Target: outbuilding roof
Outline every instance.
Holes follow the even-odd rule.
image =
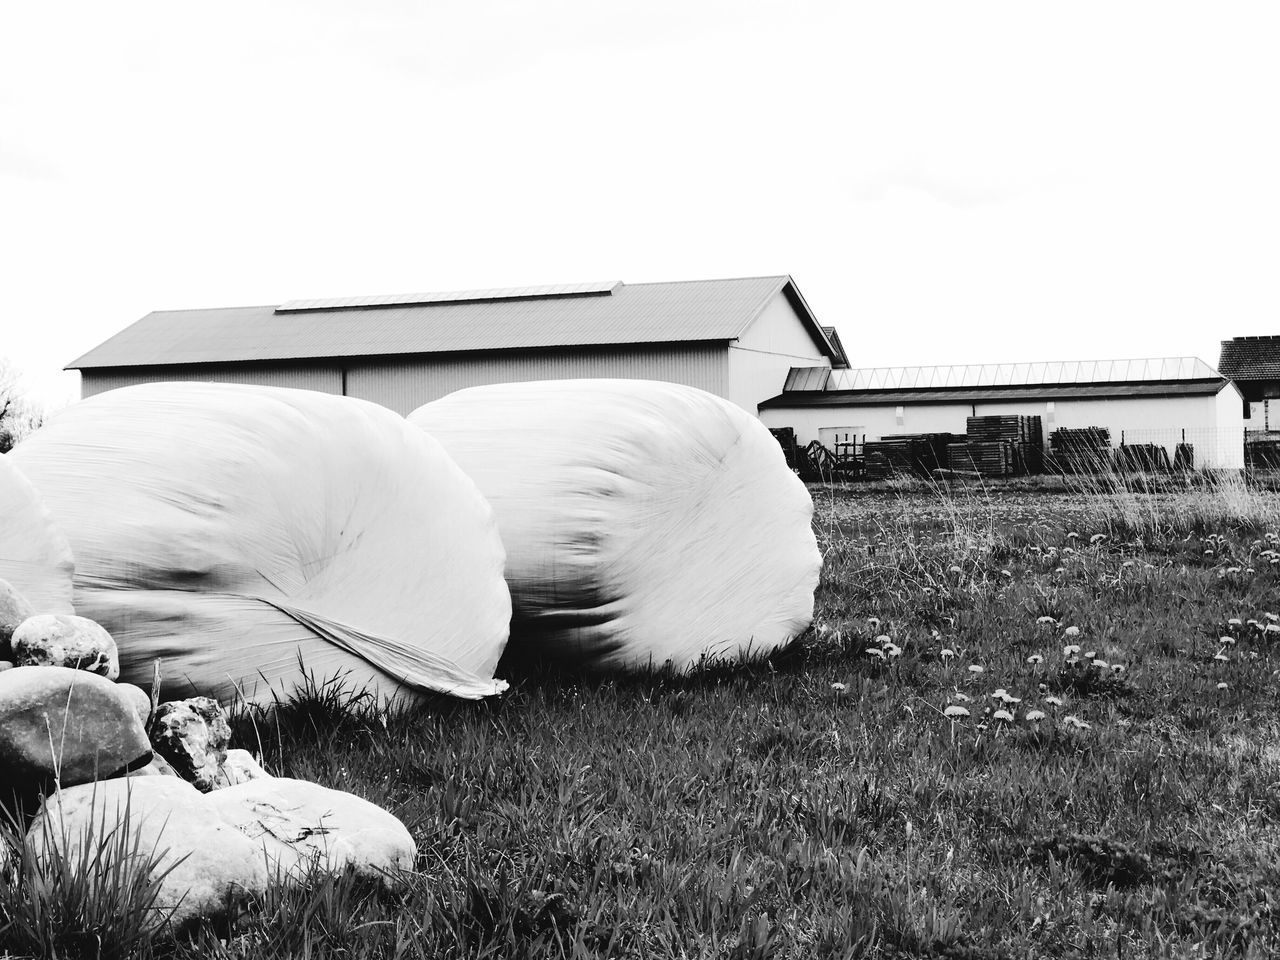
[[[991,402],[1000,401],[1039,401],[1083,399],[1120,399],[1138,397],[1155,398],[1216,395],[1230,382],[1223,378],[1158,380],[1072,384],[1030,384],[951,388],[844,390],[834,389],[784,392],[759,404],[759,409],[835,406],[918,405]]]
[[[1280,379],[1280,336],[1245,336],[1222,342],[1218,368],[1223,375],[1237,381]]]
[[[764,277],[638,284],[605,283],[289,302],[274,306],[158,311],[147,315],[68,365],[68,369],[422,354],[540,348],[734,340],[741,336],[779,292],[786,296],[822,352],[834,360],[843,356],[817,321],[789,275]]]

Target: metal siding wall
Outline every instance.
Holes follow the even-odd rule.
[[[608,378],[650,379],[690,385],[724,397],[726,382],[726,350],[718,346],[690,346],[657,350],[636,348],[611,350],[585,350],[478,355],[449,358],[422,357],[364,363],[353,361],[347,376],[347,395],[376,402],[405,415],[419,406],[466,387],[499,383],[557,379]]]
[[[81,395],[85,398],[113,389],[142,383],[187,381],[236,383],[307,389],[334,394],[341,394],[341,370],[336,366],[272,366],[250,367],[235,365],[192,365],[188,366],[139,368],[135,370],[117,368],[102,372],[90,370],[81,371]]]

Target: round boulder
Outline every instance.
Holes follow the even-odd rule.
[[[117,777],[148,763],[153,753],[134,706],[116,684],[96,674],[58,666],[20,666],[0,673],[0,782],[25,787],[57,781],[64,787]]]
[[[80,616],[61,614],[44,614],[28,618],[14,630],[11,641],[14,662],[20,666],[56,666],[74,668],[103,676],[110,680],[118,679],[120,671],[116,645],[110,634],[98,623]]]

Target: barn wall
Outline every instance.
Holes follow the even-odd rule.
[[[305,389],[334,394],[342,393],[342,371],[337,365],[295,365],[199,364],[160,367],[117,368],[81,371],[81,397],[87,397],[113,389],[142,383],[184,381],[237,383]]]
[[[779,292],[739,340],[729,344],[727,398],[755,416],[759,403],[780,393],[792,366],[830,366],[830,361],[814,341],[785,294]]]
[[[649,379],[691,385],[724,396],[726,378],[724,346],[689,344],[680,346],[651,348],[638,347],[591,350],[501,352],[448,357],[420,357],[359,362],[352,361],[347,373],[347,394],[381,404],[403,414],[464,387],[501,383],[557,379],[610,378]]]
[[[1197,467],[1236,468],[1243,466],[1243,423],[1240,396],[1229,386],[1215,397],[1132,398],[1107,400],[1055,400],[1052,423],[1046,401],[1002,402],[935,405],[904,405],[900,422],[894,406],[793,407],[761,411],[761,418],[768,427],[793,427],[801,444],[820,439],[823,428],[840,428],[874,440],[888,434],[940,432],[965,433],[968,415],[1040,415],[1046,439],[1054,429],[1099,426],[1110,429],[1113,444],[1159,443],[1167,448],[1171,457],[1178,442],[1193,444]]]

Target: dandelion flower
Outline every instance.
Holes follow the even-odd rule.
[[[877,617],[872,617],[867,618],[867,622],[873,629],[879,627],[882,621]]]
[[[1067,533],[1067,539],[1079,539],[1079,534],[1075,531],[1071,531]]]
[[[893,657],[900,656],[902,651],[900,647],[893,643],[889,643],[884,646],[884,651],[888,656]]]
[[[940,651],[939,655],[943,660],[947,660],[956,656],[955,651],[949,648],[944,648]]]
[[[1009,712],[1003,709],[998,709],[992,715],[993,719],[1002,720],[1009,722],[1013,721],[1013,715]]]
[[[957,565],[953,565],[949,567],[949,572],[953,574],[962,574],[962,569]]]
[[[832,690],[838,693],[843,692],[847,690],[846,684],[839,682],[832,682],[830,686]]]
[[[984,672],[984,668],[982,666],[974,664],[970,664],[967,669],[971,673],[976,674],[980,674]]]
[[[1063,651],[1064,656],[1072,656],[1078,654],[1081,649],[1079,645],[1071,644],[1064,646]]]
[[[1056,624],[1057,620],[1053,616],[1044,615],[1037,618],[1037,625]]]
[[[1078,729],[1091,729],[1091,725],[1088,723],[1073,715],[1068,715],[1064,718],[1064,722],[1068,723]]]
[[[891,637],[885,634],[882,634],[875,637],[874,641],[882,646],[882,647],[892,642]]]
[[[1081,630],[1076,626],[1072,625],[1065,628],[1064,632],[1064,636],[1071,637],[1079,636]]]
[[[1126,668],[1123,664],[1112,664],[1111,667],[1112,672],[1116,674],[1121,674],[1125,672]]]
[[[1056,696],[1046,696],[1045,701],[1048,705],[1058,706],[1063,705],[1063,700]]]
[[[1024,718],[1028,721],[1033,722],[1039,721],[1045,717],[1044,712],[1039,710],[1031,710],[1026,713]]]
[[[1096,544],[1101,542],[1107,539],[1107,535],[1099,533],[1091,536],[1090,541],[1091,544]]]
[[[1273,623],[1280,622],[1280,615],[1273,613],[1264,613],[1264,618],[1269,621]]]
[[[1012,578],[1012,572],[1006,569],[1002,569],[1000,572],[1000,575],[1007,578]]]
[[[1220,643],[1226,645],[1234,645],[1236,641],[1233,637],[1227,636],[1221,636],[1219,640]]]
[[[1096,656],[1096,651],[1090,650],[1092,651],[1087,651],[1082,654],[1083,658],[1090,660],[1094,659]]]
[[[1033,654],[1027,658],[1027,662],[1034,665],[1038,665],[1043,662],[1044,658],[1042,655],[1037,654]]]
[[[1228,626],[1238,626],[1242,625],[1241,619],[1237,618],[1231,618],[1227,620]]]
[[[1216,661],[1225,662],[1229,662],[1229,657],[1224,653],[1220,652],[1215,655],[1213,659]]]
[[[972,698],[962,692],[956,691],[951,695],[957,700],[963,702],[971,702]]]
[[[951,718],[966,717],[970,715],[970,711],[966,707],[955,705],[950,705],[943,710],[944,716]]]
[[[1280,633],[1280,624],[1270,623],[1266,625],[1264,632],[1268,634]]]
[[[1101,670],[1105,670],[1109,668],[1109,664],[1105,661],[1101,659],[1094,659],[1090,662],[1092,666]]]
[[[1220,682],[1216,685],[1218,690],[1228,690],[1228,683],[1224,682]]]
[[[875,656],[883,660],[885,659],[885,654],[881,649],[873,647],[868,647],[865,652],[869,655]]]

